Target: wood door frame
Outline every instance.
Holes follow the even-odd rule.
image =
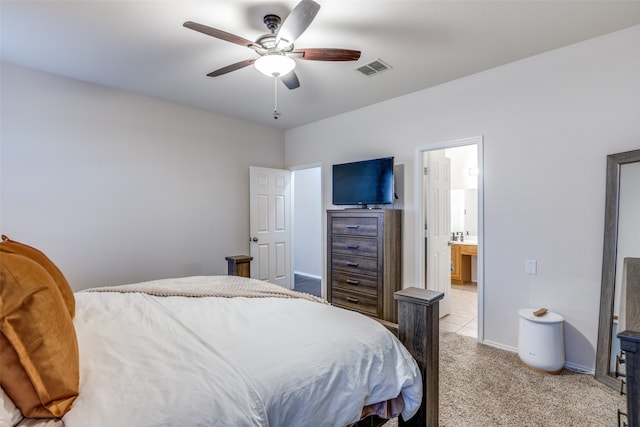
[[[477,275],[478,283],[477,287],[478,293],[478,313],[477,317],[478,323],[478,342],[482,343],[484,339],[484,189],[484,179],[483,136],[470,137],[417,146],[415,150],[415,174],[414,178],[415,190],[414,198],[416,207],[415,224],[415,230],[420,231],[420,237],[415,239],[415,254],[416,258],[415,267],[416,287],[426,288],[424,276],[425,266],[424,229],[425,220],[423,174],[423,156],[424,152],[471,145],[476,145],[478,158],[478,260]]]

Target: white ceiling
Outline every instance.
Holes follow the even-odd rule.
[[[481,1],[317,0],[322,7],[309,28],[295,43],[296,48],[328,47],[362,50],[362,57],[356,62],[325,62],[297,60],[296,70],[302,87],[290,91],[278,82],[278,109],[282,114],[277,121],[273,119],[274,87],[272,79],[249,67],[215,78],[205,76],[211,71],[256,55],[250,49],[201,34],[182,26],[184,21],[191,20],[253,40],[268,31],[262,22],[263,15],[274,12],[284,19],[298,1],[174,1],[154,0],[121,1],[109,0],[57,1],[1,0],[1,60],[51,73],[153,97],[279,128],[287,129],[446,82],[520,59],[628,27],[640,24],[640,1],[508,1]],[[353,70],[378,58],[392,66],[392,70],[367,78]]]

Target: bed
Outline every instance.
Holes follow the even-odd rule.
[[[400,415],[407,421],[424,405],[421,369],[401,342],[384,326],[369,317],[331,306],[319,298],[294,292],[266,282],[234,276],[204,276],[167,279],[129,285],[93,289],[72,293],[62,274],[41,251],[3,237],[0,253],[2,260],[2,364],[0,374],[3,419],[10,425],[119,426],[348,426],[371,414],[386,419]],[[26,376],[10,376],[6,365],[17,360],[5,355],[11,345]],[[24,404],[24,392],[11,383],[17,379],[29,384],[38,401]],[[14,305],[16,285],[31,298],[17,298],[21,304]],[[38,345],[15,335],[44,336]],[[23,308],[39,298],[45,302],[40,306]],[[60,337],[59,327],[70,328],[72,333]],[[42,352],[49,344],[54,348],[50,355]],[[66,348],[59,349],[59,341],[66,342]],[[63,320],[50,314],[55,310]]]

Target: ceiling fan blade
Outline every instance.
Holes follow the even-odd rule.
[[[293,70],[291,71],[285,75],[280,77],[281,80],[285,86],[289,89],[294,89],[299,87],[300,85],[298,78],[295,72]]]
[[[292,55],[299,59],[326,61],[354,61],[360,59],[361,52],[356,50],[344,49],[320,48],[311,48],[307,49],[296,49],[291,52]]]
[[[256,58],[252,58],[235,63],[219,69],[207,74],[207,76],[212,77],[216,77],[248,66],[255,62]]]
[[[304,32],[314,19],[320,8],[319,4],[312,0],[302,0],[292,11],[285,20],[278,31],[275,42],[279,49],[291,45]]]
[[[255,43],[249,40],[224,31],[201,24],[190,21],[186,21],[183,25],[185,27],[202,33],[216,38],[247,47],[251,47]]]

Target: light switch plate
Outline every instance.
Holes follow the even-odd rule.
[[[535,260],[526,260],[525,263],[525,272],[526,274],[535,275],[537,274],[537,261]]]

